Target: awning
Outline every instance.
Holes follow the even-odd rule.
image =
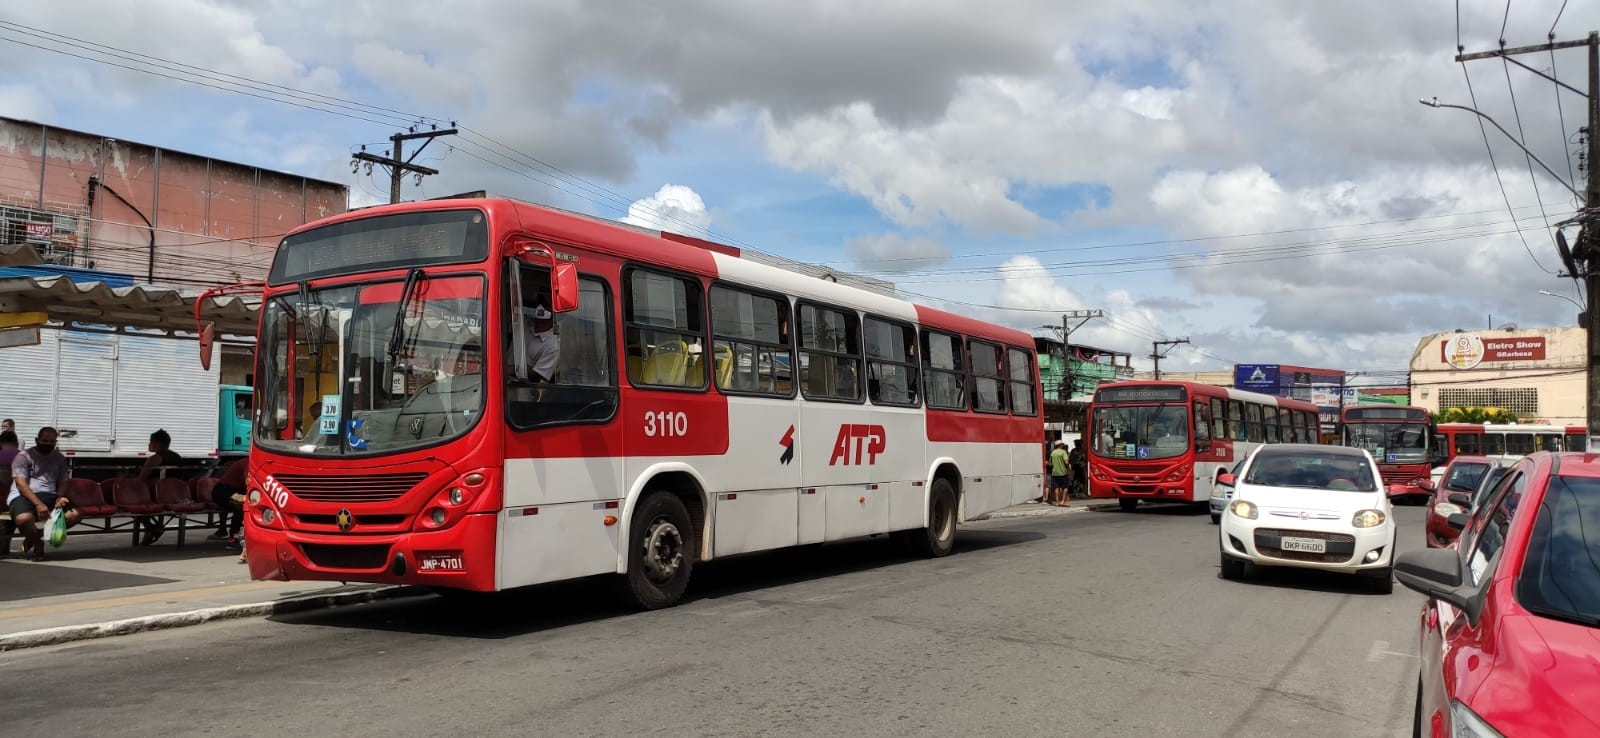
[[[195,301],[201,291],[146,285],[111,287],[102,282],[75,283],[66,276],[0,279],[0,313],[43,312],[56,327],[124,332],[130,329],[153,330],[172,336],[192,336],[195,328]],[[201,308],[202,319],[216,324],[218,337],[254,340],[260,300],[245,296],[222,296],[206,299]]]

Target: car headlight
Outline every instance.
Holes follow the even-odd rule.
[[[1456,514],[1462,514],[1466,512],[1464,508],[1452,502],[1440,502],[1434,508],[1434,514],[1438,516],[1447,518]]]
[[[1360,511],[1353,516],[1352,523],[1355,528],[1369,528],[1378,526],[1384,523],[1386,518],[1383,512],[1373,509],[1369,509]]]
[[[1258,515],[1256,507],[1250,502],[1243,500],[1235,500],[1229,507],[1230,512],[1235,516],[1248,519],[1257,519]]]
[[[1499,732],[1463,704],[1457,701],[1451,701],[1450,706],[1453,738],[1505,738]]]

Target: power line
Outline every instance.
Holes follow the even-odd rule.
[[[1478,123],[1483,141],[1485,145],[1496,180],[1507,208],[1511,213],[1511,217],[1515,220],[1516,216],[1511,204],[1503,182],[1498,171],[1483,119],[1479,115]],[[1552,270],[1545,268],[1535,255],[1519,228],[1518,236],[1530,258],[1543,271],[1550,274],[1555,274]],[[1461,65],[1468,89],[1473,108],[1477,109],[1478,105],[1468,69],[1464,61]]]
[[[1565,127],[1564,112],[1564,106],[1562,102],[1560,84],[1558,78],[1554,48],[1550,48],[1549,52],[1551,63],[1551,78],[1557,82],[1553,90],[1557,104],[1558,117],[1563,143],[1562,149],[1566,159],[1570,183],[1575,185],[1576,178],[1573,166],[1570,139]],[[1548,39],[1553,43],[1555,37],[1553,29]],[[1562,7],[1564,11],[1565,2]],[[1557,18],[1559,21],[1559,12]]]
[[[1509,94],[1513,106],[1514,118],[1517,126],[1519,142],[1525,154],[1525,159],[1535,195],[1535,202],[1540,203],[1540,213],[1551,241],[1555,245],[1555,236],[1542,203],[1542,198],[1534,171],[1531,153],[1527,150],[1527,144],[1513,85],[1509,71],[1510,62],[1508,57],[1502,57],[1502,63]],[[1559,88],[1555,89],[1559,98]],[[1507,7],[1509,12],[1509,0]],[[1504,43],[1502,39],[1502,49]]]

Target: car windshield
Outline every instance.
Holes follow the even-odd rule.
[[[1243,483],[1262,486],[1292,487],[1364,492],[1376,491],[1379,487],[1366,458],[1347,453],[1339,454],[1325,452],[1263,449],[1249,466]]]
[[[1449,491],[1474,492],[1490,467],[1485,463],[1462,463],[1458,462],[1450,466],[1443,483],[1444,487]]]
[[[1553,477],[1540,505],[1517,586],[1517,596],[1522,605],[1536,614],[1600,627],[1600,548],[1596,544],[1600,539],[1600,478]]]
[[[264,306],[256,442],[266,449],[315,455],[361,454],[420,447],[460,435],[476,422],[482,410],[484,279],[480,276],[428,276],[419,271],[406,280],[299,290],[274,297]]]
[[[1099,456],[1117,458],[1155,459],[1180,456],[1189,449],[1187,403],[1153,405],[1097,407],[1093,413],[1094,435],[1091,448]]]
[[[1379,463],[1412,463],[1426,461],[1428,457],[1428,426],[1420,424],[1393,422],[1353,422],[1344,424],[1341,445],[1368,450]]]

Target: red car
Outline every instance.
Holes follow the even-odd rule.
[[[1448,523],[1449,516],[1471,512],[1471,497],[1486,473],[1497,464],[1489,457],[1464,455],[1453,458],[1442,473],[1438,487],[1434,489],[1431,482],[1420,483],[1419,487],[1430,492],[1425,519],[1425,537],[1427,546],[1437,548],[1447,546],[1456,540],[1459,531]]]
[[[1476,514],[1451,516],[1463,529],[1456,547],[1409,550],[1396,557],[1395,574],[1400,584],[1429,596],[1421,617],[1421,669],[1418,683],[1415,728],[1418,736],[1600,736],[1600,548],[1600,455],[1540,452],[1518,461],[1490,491]]]

